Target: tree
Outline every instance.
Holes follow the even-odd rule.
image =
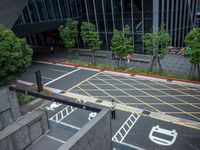
[[[184,57],[185,56],[190,58],[190,62],[192,65],[191,67],[189,76],[192,76],[196,69],[197,67],[198,71],[199,78],[200,76],[200,65],[199,67],[200,61],[200,28],[193,28],[186,36],[184,41],[187,46],[189,46],[189,47],[185,49],[184,53]]]
[[[159,72],[161,73],[163,72],[162,69],[160,62],[160,56],[163,57],[166,53],[167,49],[169,45],[170,38],[169,33],[165,31],[164,25],[160,25],[162,26],[158,29],[157,33],[148,33],[143,36],[142,35],[143,42],[144,40],[145,47],[147,51],[147,54],[153,55],[153,58],[150,66],[149,71],[152,71],[153,69],[154,63],[156,67],[157,62],[159,65]]]
[[[81,26],[81,36],[84,42],[88,45],[90,50],[91,50],[92,54],[92,62],[95,63],[96,63],[95,60],[95,52],[99,50],[100,50],[100,46],[102,42],[103,41],[100,41],[99,35],[96,31],[95,25],[89,22],[83,22]]]
[[[133,40],[129,33],[130,33],[130,30],[128,25],[126,25],[124,29],[124,33],[117,30],[114,31],[114,34],[111,41],[112,43],[111,49],[113,52],[117,57],[117,67],[121,66],[120,65],[120,61],[122,66],[125,65],[126,67],[124,60],[123,62],[123,57],[128,56],[126,55],[132,53],[133,49],[132,42]]]
[[[70,55],[71,57],[72,48],[76,47],[75,46],[75,38],[78,33],[77,24],[78,26],[78,21],[76,21],[72,19],[68,19],[64,24],[65,25],[60,25],[59,29],[60,35],[60,36],[62,39],[65,46],[68,50],[68,59],[70,62],[71,58]]]
[[[20,39],[14,35],[14,34],[11,30],[4,28],[1,24],[0,27],[0,71],[0,75],[1,83],[6,84],[10,83],[15,80],[18,77],[22,74],[21,73],[25,72],[30,65],[31,65],[32,55],[32,50],[27,44],[25,39]]]

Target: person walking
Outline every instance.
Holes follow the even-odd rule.
[[[116,117],[115,110],[116,104],[114,100],[112,100],[111,105],[111,119],[114,119],[114,121]]]
[[[54,54],[54,49],[52,45],[50,48],[51,54]]]

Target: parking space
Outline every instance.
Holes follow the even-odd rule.
[[[125,76],[113,74],[105,73],[100,73],[95,76],[68,90],[68,92],[71,92],[85,95],[97,98],[98,99],[106,100],[110,101],[112,99],[116,100],[116,102],[139,108],[153,112],[158,112],[162,114],[167,114],[184,118],[200,122],[200,95],[199,88],[195,88],[183,85],[174,84],[166,82],[162,82],[133,77],[134,76]]]
[[[76,67],[68,67],[45,64],[34,63],[33,68],[22,76],[21,80],[33,83],[35,83],[34,71],[41,70],[43,78],[43,81],[47,87],[62,90],[62,96],[69,96],[68,93],[72,93],[79,94],[79,97],[87,96],[85,103],[88,97],[94,99],[95,103],[94,105],[99,105],[96,99],[109,102],[113,99],[119,104],[123,106],[129,106],[150,112],[155,112],[161,115],[165,114],[182,118],[195,121],[198,125],[200,121],[200,88],[176,84],[169,82],[161,82],[133,76],[116,74],[89,70]],[[141,149],[191,149],[200,149],[198,142],[200,139],[200,129],[194,129],[187,126],[187,127],[182,123],[173,124],[163,118],[152,119],[152,117],[126,110],[121,111],[121,109],[116,111],[116,119],[112,121],[112,140],[120,144],[134,148],[135,146]],[[48,112],[48,116],[51,123],[51,130],[40,140],[30,148],[40,149],[36,146],[40,145],[43,148],[43,144],[51,142],[49,149],[58,147],[88,122],[90,117],[91,112],[56,103],[48,103],[43,109]],[[160,144],[163,143],[173,143],[168,146]],[[176,135],[176,138],[172,138]],[[55,144],[51,147],[54,142]]]
[[[35,73],[36,71],[40,71],[41,72],[43,84],[46,84],[51,81],[63,75],[75,70],[75,68],[59,66],[52,65],[48,64],[40,63],[33,62],[30,69],[25,73],[21,76],[21,78],[24,82],[25,81],[33,83],[36,83],[36,78]]]
[[[160,149],[174,149],[189,150],[193,150],[200,149],[200,143],[199,145],[200,136],[200,131],[178,125],[173,124],[150,118],[149,117],[141,116],[135,124],[134,126],[129,133],[125,138],[123,142],[132,144],[149,150]]]

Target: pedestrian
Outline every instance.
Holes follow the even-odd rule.
[[[50,49],[51,50],[51,54],[54,54],[54,49],[52,45]]]
[[[114,100],[112,100],[111,105],[111,119],[115,119],[116,117],[115,111],[116,103],[115,104]]]

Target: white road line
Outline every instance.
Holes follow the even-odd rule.
[[[75,66],[65,64],[61,64],[58,63],[54,64],[54,65],[66,67],[74,68]]]
[[[66,143],[66,142],[57,138],[53,137],[49,135],[46,135],[46,137],[50,138],[56,141],[63,143],[63,144]]]
[[[97,71],[98,72],[102,70],[90,68],[82,67],[78,67],[81,69],[92,71]]]
[[[49,77],[42,76],[42,78],[50,80],[53,80],[53,78],[49,78]]]
[[[59,122],[59,124],[72,128],[78,130],[82,129],[80,128],[75,126],[67,123],[61,122]],[[51,119],[51,121],[52,121],[52,120]],[[54,120],[54,122],[55,122],[55,121]],[[58,122],[57,121],[57,123],[58,123]]]
[[[49,131],[48,129],[45,133],[38,138],[30,145],[25,149],[28,150],[39,141],[45,136],[46,136],[46,135]]]
[[[110,71],[104,71],[104,73],[113,74],[119,76],[131,76],[131,74],[125,73],[116,72]]]
[[[22,84],[28,85],[29,86],[33,86],[35,84],[30,82],[19,80],[16,81]]]
[[[56,69],[51,68],[50,70],[59,72],[63,73],[67,73],[69,71],[65,71]]]
[[[130,147],[134,149],[140,150],[144,150],[146,149],[133,145],[127,143],[121,142],[120,144]]]
[[[112,140],[116,141],[120,143],[123,141],[126,136],[130,131],[141,115],[134,113],[135,114],[131,114],[123,124],[120,128],[115,134],[112,139]]]
[[[79,70],[81,69],[79,68],[75,70],[74,70],[63,75],[49,82],[44,84],[45,86],[50,84],[66,76],[78,71]]]

